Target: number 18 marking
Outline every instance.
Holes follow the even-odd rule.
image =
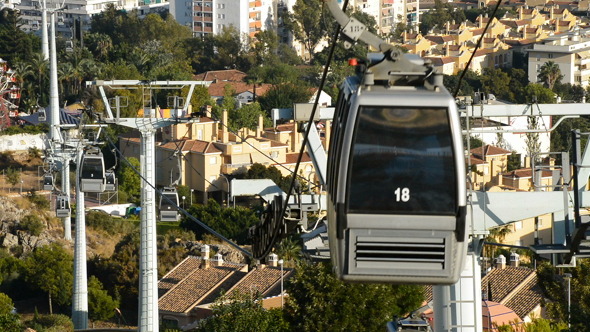
[[[410,192],[409,188],[400,188],[398,187],[394,192],[396,197],[396,201],[398,202],[403,201],[401,202],[405,202],[409,201],[410,197]]]

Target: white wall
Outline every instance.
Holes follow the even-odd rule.
[[[29,134],[20,134],[16,135],[8,135],[0,136],[0,152],[13,151],[26,151],[30,148],[34,147],[44,151],[47,147],[46,144],[48,139],[46,134],[39,134],[35,135]]]

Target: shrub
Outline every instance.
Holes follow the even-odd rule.
[[[20,221],[19,226],[20,229],[26,231],[32,235],[34,236],[38,236],[42,233],[45,228],[45,226],[38,216],[33,214],[31,214],[26,216]]]
[[[36,316],[29,322],[25,325],[37,331],[42,332],[74,332],[74,327],[73,323],[69,317],[65,315],[61,314],[54,314],[52,315],[40,315]]]

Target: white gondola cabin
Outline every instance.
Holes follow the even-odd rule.
[[[67,218],[71,216],[71,212],[70,205],[69,197],[66,195],[58,195],[56,198],[56,216],[60,218]]]
[[[96,147],[92,147],[83,154],[79,167],[81,167],[80,172],[80,177],[79,181],[80,185],[80,190],[83,192],[105,192],[106,181],[103,153]]]
[[[54,187],[54,181],[53,177],[51,173],[47,173],[43,175],[43,190],[45,190],[52,191]]]
[[[105,191],[116,191],[117,185],[117,179],[113,170],[107,170],[105,173]]]
[[[466,176],[460,122],[455,100],[442,85],[442,79],[424,67],[425,84],[420,84],[420,73],[409,72],[413,66],[403,63],[406,69],[401,82],[391,79],[395,74],[385,66],[378,68],[366,75],[348,78],[342,86],[336,108],[328,161],[328,212],[331,255],[337,275],[346,281],[438,284],[452,284],[458,280],[466,253]],[[387,58],[376,62],[382,65],[387,62]]]
[[[177,191],[175,188],[168,187],[164,187],[161,191],[160,202],[160,221],[165,222],[174,222],[179,220],[178,207],[179,203],[179,199]]]
[[[45,122],[47,119],[46,112],[45,108],[39,108],[37,112],[38,114],[38,121],[41,122]]]

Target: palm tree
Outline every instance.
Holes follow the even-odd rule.
[[[548,61],[541,66],[539,70],[538,79],[543,82],[546,87],[552,90],[555,84],[560,81],[563,77],[560,68],[558,64],[552,61]]]
[[[31,82],[37,82],[37,85],[33,87],[32,94],[35,94],[40,104],[45,105],[48,103],[48,87],[49,79],[48,81],[49,69],[49,62],[42,53],[34,53],[33,57],[29,60],[29,64],[31,68]]]

